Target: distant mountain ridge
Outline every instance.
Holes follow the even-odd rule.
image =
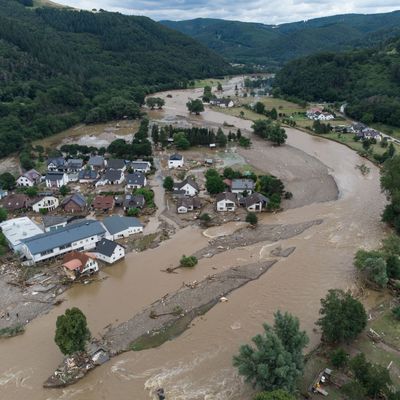
[[[232,62],[249,64],[250,63],[273,65],[279,66],[292,59],[322,51],[335,51],[348,50],[358,47],[367,47],[378,43],[385,39],[393,37],[400,33],[400,11],[394,11],[389,13],[373,14],[346,14],[277,25],[267,25],[260,23],[252,23],[202,18],[183,21],[159,21],[164,25],[177,30],[196,39]]]

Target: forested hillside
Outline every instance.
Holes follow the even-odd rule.
[[[95,122],[126,116],[135,117],[139,115],[139,106],[148,92],[184,86],[188,80],[224,74],[230,71],[229,65],[221,58],[192,39],[144,17],[137,17],[105,12],[97,13],[51,8],[30,8],[30,0],[0,0],[0,157],[21,149],[26,141],[47,136],[64,129],[80,121]]]
[[[395,126],[400,126],[400,38],[390,42],[378,49],[361,50],[342,53],[323,53],[291,61],[277,74],[275,84],[282,94],[293,96],[309,101],[347,102],[346,112],[352,117],[365,123],[380,122]]]
[[[183,21],[160,21],[167,26],[173,28],[193,37],[233,62],[262,64],[269,66],[279,66],[292,59],[322,51],[337,51],[369,46],[400,33],[400,11],[388,13],[371,15],[351,14],[341,15],[279,25],[267,25],[259,23],[248,23],[236,21],[228,21],[216,19],[198,19]]]

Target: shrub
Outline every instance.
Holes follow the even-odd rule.
[[[194,256],[187,256],[183,255],[180,260],[180,266],[182,267],[186,267],[190,268],[195,266],[198,262],[197,258]]]
[[[399,321],[400,321],[400,306],[396,306],[396,307],[392,309],[392,313],[394,318]]]
[[[255,226],[257,225],[258,221],[257,215],[253,212],[249,212],[246,217],[245,221],[250,224],[250,225]]]
[[[348,354],[341,348],[339,348],[331,352],[330,356],[330,360],[332,364],[335,368],[342,368],[347,365],[348,359]]]

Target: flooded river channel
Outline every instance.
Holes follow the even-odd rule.
[[[310,347],[318,343],[319,336],[313,332],[314,322],[318,317],[319,301],[330,288],[351,288],[354,283],[353,255],[359,247],[374,248],[386,233],[379,217],[386,201],[379,188],[379,169],[343,145],[311,136],[295,129],[287,129],[288,145],[277,149],[252,138],[254,145],[251,150],[238,150],[248,164],[281,177],[294,196],[287,210],[281,213],[263,215],[261,224],[290,224],[321,219],[323,224],[314,226],[297,236],[277,243],[260,243],[250,246],[231,249],[214,257],[201,259],[195,269],[174,274],[165,274],[159,270],[177,264],[182,253],[191,254],[206,246],[211,237],[230,233],[243,225],[231,223],[225,227],[209,229],[205,236],[196,226],[180,230],[169,240],[161,243],[158,248],[139,253],[128,254],[124,261],[101,272],[108,279],[85,286],[77,286],[62,295],[67,300],[60,306],[29,324],[24,335],[0,341],[0,398],[7,400],[96,400],[100,399],[137,400],[149,399],[154,388],[164,387],[168,400],[236,400],[250,398],[251,389],[243,384],[232,365],[232,357],[240,346],[261,330],[262,322],[271,322],[276,310],[288,311],[298,316],[311,339]],[[218,304],[202,317],[195,320],[191,327],[179,337],[155,349],[125,353],[96,369],[75,385],[64,389],[43,389],[42,384],[63,358],[53,340],[56,317],[68,307],[77,306],[86,314],[92,334],[98,337],[107,325],[121,323],[167,293],[173,292],[185,282],[204,279],[208,275],[236,265],[241,265],[268,258],[270,250],[279,245],[297,247],[289,258],[279,260],[265,275],[230,294],[228,302]],[[185,120],[217,127],[225,122],[245,131],[250,129],[251,122],[208,109],[200,116],[190,116],[186,110],[187,99],[201,96],[201,90],[184,90],[161,93],[166,101],[165,110],[151,114],[154,119]],[[364,162],[370,168],[370,173],[364,177],[356,167]],[[240,78],[236,78],[228,84],[232,89]]]

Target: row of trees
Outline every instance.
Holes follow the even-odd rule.
[[[253,132],[256,135],[271,142],[276,145],[279,146],[286,142],[287,136],[285,130],[281,127],[279,123],[276,123],[270,120],[256,120],[252,126]]]

